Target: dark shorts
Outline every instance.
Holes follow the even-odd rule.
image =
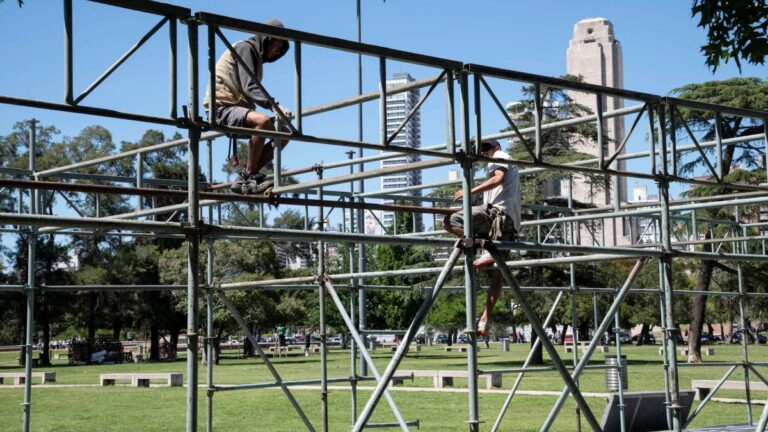
[[[218,106],[216,110],[216,116],[215,123],[221,125],[235,127],[245,127],[245,121],[248,113],[253,110],[240,106]]]
[[[471,223],[475,238],[488,239],[492,224],[495,216],[486,204],[483,205],[473,206],[471,210],[472,215],[472,219]],[[444,224],[463,229],[464,223],[463,211],[460,210],[444,217]],[[511,240],[517,237],[511,217],[507,217],[504,224],[503,231],[502,240]]]
[[[245,127],[245,121],[248,113],[255,110],[239,106],[225,106],[221,107],[217,107],[216,116],[216,124],[234,127]],[[291,130],[286,126],[281,124],[280,131],[284,132],[288,132]],[[250,135],[238,135],[234,138],[241,139],[246,139],[250,138]],[[271,120],[275,122],[275,117],[271,115]],[[231,137],[231,133],[227,135]]]

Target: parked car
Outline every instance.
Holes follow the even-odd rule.
[[[620,331],[622,332],[619,332],[619,341],[622,343],[627,343],[631,341],[631,339],[628,333],[624,331]],[[604,338],[604,342],[608,344],[615,344],[615,337],[616,333],[609,333],[611,334],[606,334]]]
[[[700,340],[701,344],[707,344],[711,343],[710,337],[709,333],[703,332],[702,332],[700,336]]]
[[[417,335],[414,339],[414,341],[418,344],[425,344],[426,342],[425,336],[423,334],[421,335]]]
[[[768,343],[768,338],[764,335],[760,333],[759,333],[756,335],[757,339],[757,343],[760,344],[766,344],[767,341]]]
[[[435,336],[433,341],[437,344],[444,344],[448,343],[448,336],[444,334],[439,334]]]

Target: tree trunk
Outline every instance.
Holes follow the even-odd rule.
[[[641,331],[638,337],[637,343],[636,344],[637,346],[641,346],[645,344],[645,340],[647,339],[649,331],[649,327],[648,323],[643,322],[645,323],[642,323]]]
[[[223,326],[215,331],[215,338],[213,341],[214,345],[213,354],[213,361],[215,365],[218,365],[221,354],[221,340],[223,332]]]
[[[589,341],[590,339],[589,333],[590,331],[590,322],[586,320],[585,320],[579,324],[578,330],[579,340],[582,341]]]
[[[173,326],[170,330],[170,338],[169,347],[170,351],[169,356],[169,360],[176,360],[178,353],[178,344],[180,331],[177,327]],[[187,347],[189,347],[189,337],[187,337]]]
[[[688,363],[702,363],[701,352],[701,335],[705,318],[706,305],[707,299],[707,295],[694,295],[691,316],[691,322],[689,330],[688,343],[689,354],[688,355]],[[714,266],[714,261],[708,260],[701,260],[699,267],[696,291],[704,292],[708,291]],[[709,237],[708,233],[705,238]]]
[[[156,318],[153,317],[150,327],[150,354],[149,359],[153,361],[160,361],[159,338],[159,326]]]
[[[534,351],[532,357],[531,355],[531,360],[530,365],[544,365],[543,356],[543,349],[540,343]],[[531,347],[533,348],[538,338],[538,335],[532,331],[530,341]]]
[[[112,337],[113,335],[113,340],[118,341],[120,341],[120,339],[122,328],[122,321],[119,317],[115,317],[112,322],[112,328],[113,332]]]
[[[95,341],[96,335],[96,313],[98,301],[98,292],[93,292],[89,294],[89,312],[87,325],[88,329],[88,340],[92,342]]]
[[[40,319],[43,331],[43,343],[42,350],[39,355],[40,366],[50,366],[50,338],[51,334],[50,327],[50,310],[45,295],[41,296],[42,304],[42,311]]]

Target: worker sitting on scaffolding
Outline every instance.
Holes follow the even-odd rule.
[[[483,193],[483,205],[472,206],[472,227],[475,237],[493,240],[515,240],[520,229],[521,213],[521,198],[518,168],[513,163],[491,162],[486,165],[487,179],[470,190],[472,195]],[[491,280],[484,311],[479,320],[475,331],[478,336],[485,337],[489,335],[488,320],[502,289],[502,277],[499,271],[493,268],[494,261],[489,252],[484,250],[480,257],[474,261],[474,266],[487,272]],[[445,217],[443,224],[445,230],[460,237],[464,237],[463,225],[464,227],[463,209]],[[495,140],[482,140],[481,145],[481,154],[486,157],[511,160],[510,156],[501,150],[499,142]],[[454,195],[454,202],[462,199],[464,190],[460,189]]]
[[[275,131],[274,118],[255,110],[255,105],[272,110],[279,109],[288,117],[292,116],[290,110],[282,106],[272,107],[262,89],[263,64],[273,62],[284,56],[289,48],[289,42],[258,34],[248,39],[239,41],[233,45],[235,55],[229,50],[223,53],[216,63],[215,72],[215,97],[216,105],[215,120],[218,125],[249,128],[267,131]],[[238,165],[236,138],[249,138],[248,156],[245,168],[241,170],[231,187],[232,192],[246,194],[264,192],[273,185],[273,181],[259,171],[271,161],[274,153],[274,141],[265,143],[265,138],[257,135],[238,136],[230,134],[231,146],[231,161],[234,166]],[[273,26],[284,27],[279,20],[273,19],[265,23]],[[208,109],[210,98],[210,86],[206,91],[204,105]],[[289,140],[282,140],[281,148],[287,144]]]

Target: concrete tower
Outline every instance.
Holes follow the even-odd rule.
[[[616,40],[612,23],[605,18],[590,18],[578,22],[574,27],[573,37],[570,41],[567,53],[567,74],[583,77],[584,82],[617,88],[623,88],[623,57],[620,43]],[[573,195],[575,200],[600,206],[614,205],[617,191],[619,202],[625,202],[627,195],[627,183],[625,177],[610,181],[610,190],[595,192],[594,188],[581,176],[574,176]],[[603,243],[602,239],[604,235],[606,246],[630,243],[628,229],[621,219],[616,221],[616,239],[613,235],[614,220],[605,220],[605,233],[595,230],[596,243],[590,234],[582,232],[581,244]],[[625,136],[624,118],[620,117],[604,120],[604,130],[608,140],[604,143],[606,159],[613,154]],[[569,96],[576,102],[587,107],[596,112],[596,95],[589,93],[569,92]],[[624,107],[623,100],[611,97],[603,97],[603,112],[611,111]],[[574,144],[574,149],[597,156],[598,152],[596,143],[589,142],[581,144]],[[612,168],[624,169],[625,162],[613,162]],[[567,187],[562,189],[567,192]]]

